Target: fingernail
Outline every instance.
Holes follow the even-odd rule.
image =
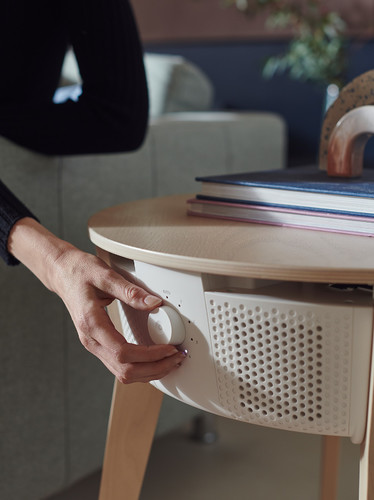
[[[182,350],[179,354],[178,358],[183,360],[182,361],[183,363],[186,357],[186,355]]]
[[[176,354],[180,352],[175,348],[174,349],[170,351],[171,352],[167,354],[166,357],[170,357],[175,355]]]
[[[162,301],[161,299],[152,295],[147,295],[144,299],[144,303],[149,306],[153,307],[160,304]]]

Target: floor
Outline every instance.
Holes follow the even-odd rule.
[[[320,437],[263,428],[217,417],[216,424],[219,438],[214,444],[204,444],[190,439],[185,429],[157,439],[153,446],[140,500],[223,500],[318,500],[318,486],[320,447]],[[359,447],[353,444],[347,439],[342,439],[339,491],[339,500],[357,500]],[[48,500],[97,500],[100,477],[99,472],[81,482],[66,492]],[[122,500],[127,500],[125,491]]]

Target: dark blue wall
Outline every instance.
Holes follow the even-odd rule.
[[[216,96],[215,107],[220,109],[243,110],[265,110],[280,113],[287,121],[289,132],[289,164],[314,162],[317,156],[324,98],[324,90],[311,84],[292,80],[285,76],[277,76],[270,80],[265,80],[262,76],[262,65],[268,56],[281,53],[286,47],[285,42],[236,42],[228,43],[216,42],[212,43],[169,45],[171,44],[152,44],[145,47],[146,51],[174,54],[180,54],[200,67],[210,78],[215,88]],[[360,44],[356,43],[351,45],[349,53],[348,81],[359,74],[374,68],[374,40]],[[374,164],[374,141],[370,139],[366,153],[366,164]]]

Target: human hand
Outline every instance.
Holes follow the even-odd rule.
[[[64,302],[71,316],[81,341],[85,348],[100,359],[104,364],[117,378],[121,383],[146,382],[162,378],[179,365],[186,356],[171,345],[162,345],[140,346],[128,343],[124,338],[114,327],[105,309],[116,297],[137,310],[151,310],[160,305],[162,301],[139,287],[131,283],[108,266],[99,258],[72,248],[60,257],[56,264],[56,276],[55,283],[56,291]]]
[[[162,345],[140,346],[128,343],[115,328],[106,312],[106,307],[116,298],[139,310],[151,310],[159,305],[163,301],[131,283],[108,266],[99,258],[79,250],[70,244],[56,237],[33,219],[25,218],[17,222],[11,232],[8,242],[8,250],[22,262],[51,290],[58,294],[65,304],[76,328],[80,339],[85,348],[100,359],[121,383],[146,382],[162,378],[181,364],[186,356],[171,345]]]

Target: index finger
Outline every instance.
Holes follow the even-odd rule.
[[[101,290],[105,292],[136,309],[145,310],[150,310],[162,304],[162,299],[150,293],[137,284],[131,282],[113,269],[109,268],[107,271],[107,275],[102,277],[102,280],[96,285]]]

